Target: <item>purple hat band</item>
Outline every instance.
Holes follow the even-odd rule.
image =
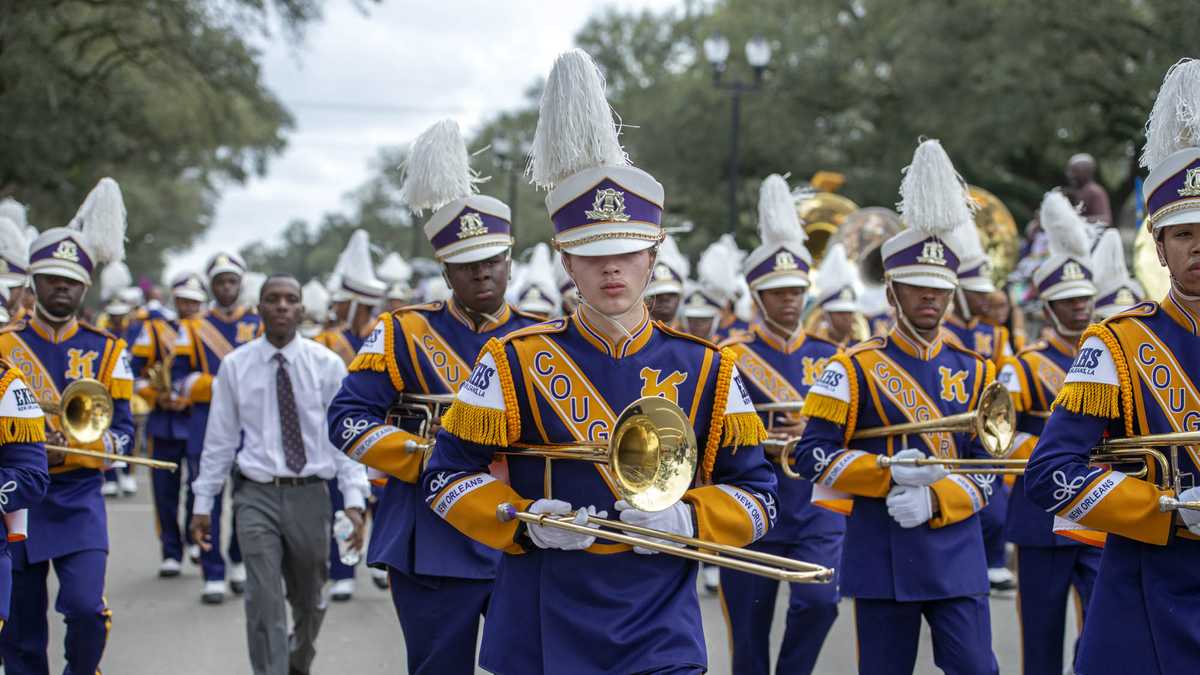
[[[746,275],[747,284],[753,286],[756,281],[772,273],[786,273],[800,274],[806,277],[810,269],[808,264],[802,256],[784,246],[777,252],[749,271]]]
[[[94,270],[94,264],[79,241],[72,236],[68,236],[43,248],[35,250],[31,253],[30,260],[31,265],[43,260],[60,260],[64,262],[76,264],[82,268],[88,276]]]
[[[10,259],[5,256],[0,258],[0,262],[2,262],[4,269],[0,271],[1,272],[5,272],[17,275],[26,275],[28,272],[27,268],[15,263]]]
[[[1193,172],[1200,168],[1200,159],[1197,159],[1170,176],[1159,185],[1146,199],[1147,212],[1153,218],[1160,210],[1180,201],[1193,200],[1200,197],[1200,171]]]
[[[989,265],[987,259],[972,267],[958,270],[958,276],[960,280],[975,278],[989,278],[987,271]]]
[[[885,270],[891,270],[902,267],[917,265],[929,265],[947,268],[951,273],[955,273],[959,266],[959,261],[958,257],[951,248],[938,238],[928,238],[894,253],[883,261]]]
[[[468,207],[464,207],[462,211],[452,218],[447,225],[431,238],[431,243],[435,250],[439,250],[443,248],[477,236],[502,234],[507,235],[511,234],[511,223],[503,218]]]
[[[1091,281],[1093,277],[1091,271],[1085,263],[1073,259],[1069,259],[1038,283],[1039,293],[1044,293],[1053,286],[1063,282]]]
[[[600,182],[577,197],[568,202],[551,216],[556,234],[566,232],[577,227],[602,223],[621,223],[628,222],[660,225],[662,213],[661,206],[633,192],[610,179],[605,179]]]

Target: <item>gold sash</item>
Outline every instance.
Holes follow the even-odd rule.
[[[199,341],[217,356],[218,360],[222,360],[235,348],[216,327],[205,317],[194,322],[195,329],[193,333]],[[207,365],[206,359],[201,361]]]
[[[868,375],[867,381],[876,394],[881,393],[899,409],[909,422],[922,422],[943,417],[942,412],[923,389],[909,373],[879,350],[861,351],[855,355]],[[932,454],[946,458],[958,457],[953,434],[945,432],[920,433]],[[878,411],[883,418],[884,411],[881,407]]]
[[[401,313],[400,320],[401,328],[406,338],[414,370],[424,391],[431,391],[416,355],[418,349],[424,354],[448,392],[457,392],[463,382],[469,377],[472,370],[429,323],[420,312],[410,311]]]
[[[1066,372],[1049,358],[1037,352],[1031,352],[1025,356],[1030,363],[1031,369],[1046,391],[1047,395],[1044,402],[1047,407],[1053,402],[1065,382]]]
[[[51,375],[32,349],[14,332],[0,333],[0,354],[21,371],[26,384],[41,402],[59,402],[61,395]],[[46,419],[51,420],[51,416]]]
[[[742,377],[750,380],[773,402],[800,402],[804,398],[793,385],[764,359],[744,344],[735,344],[730,347],[738,356],[736,363],[738,370]]]
[[[1155,399],[1174,431],[1200,431],[1200,393],[1169,347],[1152,331],[1139,320],[1129,319],[1111,325],[1117,335],[1126,354],[1126,360],[1148,386],[1146,388]],[[1195,447],[1189,446],[1188,450],[1194,464],[1200,467],[1200,455]],[[1145,432],[1149,434],[1144,413],[1140,422]],[[1142,399],[1141,388],[1134,386],[1134,392],[1138,399]]]

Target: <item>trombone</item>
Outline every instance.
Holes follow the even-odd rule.
[[[56,416],[64,434],[72,444],[89,444],[100,440],[111,425],[113,416],[113,400],[106,387],[96,379],[84,378],[72,382],[65,388],[59,401],[42,401],[38,403],[45,414]],[[45,449],[76,455],[130,463],[157,469],[176,471],[178,467],[177,463],[68,446],[45,444]]]
[[[693,483],[698,462],[697,442],[687,414],[676,404],[662,397],[643,397],[631,403],[620,414],[607,442],[544,446],[522,445],[498,454],[585,461],[608,465],[617,495],[639,510],[660,511],[679,501]],[[775,579],[797,583],[830,583],[833,578],[833,569],[814,564],[594,516],[589,517],[587,526],[576,524],[573,517],[523,512],[507,502],[497,508],[497,518],[501,523],[515,520],[587,535]],[[421,435],[426,435],[454,396],[404,395],[396,410],[422,417]],[[405,446],[410,451],[430,451],[434,443],[413,441]]]

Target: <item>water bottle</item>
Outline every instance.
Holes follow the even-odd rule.
[[[334,515],[333,533],[337,543],[340,561],[346,566],[354,566],[360,561],[361,555],[359,550],[350,548],[349,540],[354,531],[354,524],[343,510],[337,510]]]

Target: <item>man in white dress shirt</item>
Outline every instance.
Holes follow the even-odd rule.
[[[211,511],[214,499],[220,498],[223,482],[233,469],[233,498],[238,535],[248,573],[245,600],[250,661],[255,675],[307,675],[315,653],[314,645],[325,611],[323,588],[329,576],[330,503],[325,481],[337,477],[348,515],[355,526],[350,546],[361,549],[364,505],[369,489],[365,469],[327,442],[325,412],[347,372],[341,357],[321,345],[297,335],[302,312],[301,284],[289,275],[273,275],[263,284],[258,308],[264,322],[264,335],[234,350],[224,361],[214,386],[199,475],[192,485],[196,496],[191,528],[195,542],[210,548]],[[284,589],[294,617],[290,638],[286,618]]]

